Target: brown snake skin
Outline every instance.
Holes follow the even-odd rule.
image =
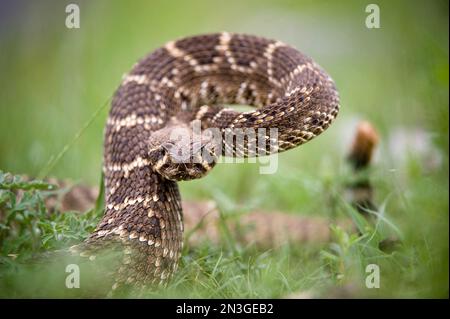
[[[313,61],[295,49],[281,42],[254,36],[224,32],[185,38],[170,42],[139,61],[125,77],[115,94],[105,131],[104,166],[106,207],[103,218],[86,242],[86,248],[108,242],[117,242],[123,244],[123,259],[113,289],[124,283],[138,286],[165,282],[176,271],[183,244],[183,218],[177,181],[199,178],[207,174],[217,161],[218,155],[241,156],[257,156],[288,150],[310,140],[324,131],[336,117],[339,109],[339,97],[333,81],[326,72]],[[266,134],[243,137],[243,143],[234,142],[242,135],[242,129],[278,129],[278,140]],[[223,104],[242,104],[255,106],[256,110],[244,112],[222,107]],[[223,144],[203,130],[216,127]],[[189,124],[200,120],[202,132],[194,132]],[[189,156],[180,156],[180,150],[191,152]],[[184,129],[175,139],[173,133],[179,129]],[[180,141],[179,136],[190,137],[188,141]],[[227,134],[235,139],[227,139]]]

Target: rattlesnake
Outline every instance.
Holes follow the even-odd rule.
[[[167,43],[138,62],[123,79],[112,100],[112,105],[105,129],[104,156],[104,174],[106,206],[104,216],[93,233],[86,240],[84,247],[97,247],[108,242],[119,242],[124,250],[122,265],[119,270],[114,288],[123,283],[138,285],[166,282],[176,270],[183,245],[183,218],[177,181],[199,178],[208,173],[217,161],[219,155],[242,157],[265,155],[290,149],[308,141],[324,131],[336,117],[339,109],[339,97],[333,81],[328,74],[311,59],[282,42],[249,35],[222,32],[185,38]],[[243,112],[220,106],[223,104],[242,104],[256,106],[255,110]],[[251,130],[276,128],[278,136],[260,135],[246,134]],[[221,136],[222,142],[206,130],[215,127]],[[190,126],[199,122],[202,131],[197,132]]]

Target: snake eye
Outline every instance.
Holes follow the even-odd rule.
[[[206,145],[203,145],[201,149],[201,158],[208,164],[210,164],[216,161],[217,160],[217,156],[214,151],[214,148],[207,147]]]
[[[169,151],[174,147],[174,144],[170,142],[167,142],[161,145],[161,146],[164,150]]]
[[[152,149],[151,149],[148,154],[149,158],[150,158],[151,162],[155,163],[163,158],[166,152],[168,152],[164,149],[166,148],[160,147]]]

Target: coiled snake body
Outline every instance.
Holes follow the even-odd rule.
[[[124,78],[115,94],[105,131],[104,166],[106,207],[104,217],[85,243],[89,246],[108,241],[120,242],[124,249],[123,260],[115,286],[125,283],[136,285],[165,282],[176,270],[182,247],[183,219],[177,181],[202,177],[215,165],[218,155],[241,156],[258,156],[287,150],[310,140],[325,130],[335,118],[339,109],[339,98],[333,81],[321,67],[297,50],[281,42],[254,36],[224,32],[186,38],[168,43],[141,60]],[[240,143],[236,142],[241,130],[255,130],[276,128],[278,135],[276,140],[267,135],[245,135]],[[242,104],[255,106],[256,110],[244,112],[222,107],[221,104]],[[220,132],[221,142],[207,134],[210,127]],[[202,132],[195,132],[190,125],[199,120]],[[189,152],[181,157],[180,150]],[[181,129],[183,133],[173,134]]]

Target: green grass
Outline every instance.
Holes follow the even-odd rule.
[[[382,29],[370,31],[364,27],[366,1],[350,1],[343,3],[308,1],[198,1],[135,1],[131,4],[119,1],[79,1],[81,10],[81,30],[69,30],[64,27],[64,1],[31,2],[20,7],[0,33],[0,168],[5,171],[42,177],[48,175],[96,184],[101,175],[102,133],[108,110],[103,107],[126,72],[138,58],[171,39],[191,34],[224,30],[252,33],[280,39],[297,47],[311,56],[328,71],[336,81],[342,100],[341,113],[333,126],[312,142],[279,156],[278,171],[273,175],[260,175],[256,164],[221,164],[203,180],[181,183],[182,197],[189,199],[212,199],[216,201],[225,220],[238,212],[244,213],[256,209],[284,211],[294,214],[331,218],[344,217],[357,218],[343,199],[343,185],[349,177],[343,159],[349,142],[348,137],[355,119],[368,119],[379,130],[381,141],[377,158],[370,173],[379,207],[379,225],[360,225],[361,236],[333,228],[334,238],[330,244],[291,244],[266,250],[243,246],[225,233],[221,245],[215,246],[207,243],[199,247],[186,247],[179,272],[168,288],[146,293],[152,297],[281,297],[302,292],[323,296],[336,287],[355,287],[357,296],[382,297],[448,297],[448,3],[444,1],[426,2],[380,1]],[[1,197],[0,296],[72,296],[65,288],[37,289],[36,285],[46,286],[46,279],[65,267],[36,273],[34,269],[22,269],[33,254],[71,245],[85,238],[95,225],[100,213],[98,209],[86,214],[45,212],[41,199],[54,190],[44,190],[45,183],[17,184],[14,188],[25,188],[25,196],[17,203],[2,180]],[[369,290],[364,287],[365,266],[370,263],[380,264],[381,288]],[[403,238],[400,246],[389,252],[378,251],[377,242],[391,234]],[[422,143],[417,136],[408,142],[395,135],[399,130],[411,135],[417,129],[431,137]]]

